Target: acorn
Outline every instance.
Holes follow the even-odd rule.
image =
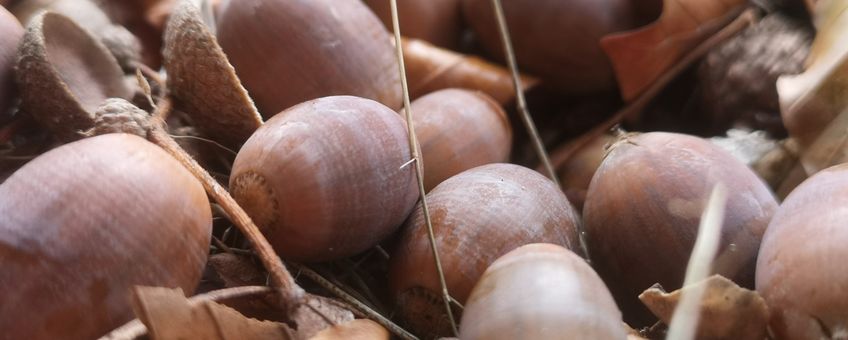
[[[421,150],[424,169],[424,179],[425,189],[429,191],[444,180],[463,171],[485,164],[504,162],[508,160],[512,141],[512,133],[509,121],[503,109],[490,97],[484,93],[460,89],[445,89],[423,96],[412,103],[413,120]]]
[[[848,202],[848,165],[843,164],[820,171],[795,188],[783,202],[775,214],[764,235],[757,262],[756,275],[756,289],[763,296],[771,312],[770,327],[775,339],[837,339],[846,337],[848,329],[848,268],[845,263],[848,251],[845,245],[848,240],[848,231],[844,223],[848,213],[844,208]]]
[[[62,15],[50,12],[46,12],[35,17],[29,24],[19,49],[16,70],[16,80],[20,91],[22,108],[60,139],[66,141],[71,141],[85,137],[83,132],[94,125],[94,112],[99,105],[108,98],[129,98],[132,94],[132,89],[124,82],[123,73],[115,58],[106,50],[105,46],[68,18]]]
[[[348,96],[334,96],[309,101],[285,110],[266,122],[244,145],[235,159],[230,179],[230,192],[260,228],[279,255],[285,259],[309,262],[327,261],[351,256],[374,246],[395,231],[409,214],[418,198],[418,191],[412,166],[402,166],[411,159],[405,123],[398,113],[372,100]]]
[[[267,118],[296,104],[321,97],[336,95],[350,95],[375,100],[393,109],[399,109],[402,103],[400,77],[392,39],[377,17],[359,0],[323,0],[301,1],[257,0],[227,1],[221,5],[217,26],[218,41],[234,67],[239,77],[262,115]]]
[[[459,337],[464,340],[481,339],[623,339],[627,337],[621,319],[621,314],[609,291],[595,271],[580,257],[565,248],[549,244],[530,244],[518,248],[499,258],[488,267],[472,291],[464,308]]]
[[[0,121],[8,116],[7,113],[11,108],[14,103],[15,91],[13,69],[17,52],[17,48],[24,34],[24,31],[17,19],[3,7],[0,7],[0,32],[4,32],[0,36]]]
[[[397,2],[399,20],[402,34],[407,37],[424,40],[437,46],[450,49],[455,49],[459,47],[464,27],[461,12],[461,0],[405,0]],[[363,0],[380,19],[388,30],[392,31],[393,26],[391,13],[390,0]]]
[[[614,89],[616,83],[611,62],[600,47],[600,38],[607,34],[627,30],[637,26],[638,16],[630,0],[574,0],[570,1],[550,0],[533,1],[505,0],[502,4],[517,60],[522,69],[543,78],[546,84],[569,94],[585,94]],[[500,60],[504,60],[503,48],[493,5],[491,0],[463,0],[463,11],[465,18],[487,52]]]
[[[578,224],[580,219],[565,196],[553,182],[533,170],[516,165],[499,163],[481,166],[463,172],[444,181],[426,195],[436,243],[444,273],[448,291],[452,297],[461,303],[466,301],[474,285],[489,265],[499,257],[520,246],[539,242],[556,244],[579,252]],[[448,335],[450,331],[440,285],[425,223],[422,205],[418,204],[402,229],[402,235],[392,255],[389,276],[392,295],[398,308],[397,312],[412,330],[427,338]]]
[[[588,189],[595,172],[601,164],[606,154],[606,147],[616,141],[614,136],[607,134],[603,134],[594,138],[563,162],[555,166],[561,186],[566,195],[579,211],[582,211]],[[562,148],[569,148],[571,144],[564,144]]]
[[[701,214],[711,190],[719,183],[730,189],[722,228],[719,255],[714,262],[713,271],[726,277],[745,287],[752,287],[757,253],[762,236],[777,207],[777,202],[765,183],[749,168],[724,150],[704,139],[675,133],[652,132],[623,136],[611,147],[590,183],[583,211],[589,253],[594,267],[609,286],[624,313],[625,320],[639,326],[651,326],[652,318],[646,308],[636,299],[639,293],[657,283],[670,292],[681,287],[698,228]]]
[[[125,134],[110,134],[89,138],[61,146],[38,157],[19,170],[0,186],[0,269],[0,287],[3,302],[0,306],[0,326],[6,339],[88,339],[97,338],[132,318],[131,289],[137,285],[178,287],[187,292],[194,291],[205,265],[212,224],[210,205],[203,187],[183,166],[161,149],[139,137]]]

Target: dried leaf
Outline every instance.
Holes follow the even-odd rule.
[[[258,266],[247,257],[228,253],[221,253],[210,256],[207,264],[214,269],[219,278],[227,288],[240,286],[263,285],[266,281],[266,276]]]
[[[507,105],[515,99],[515,91],[509,70],[476,57],[465,55],[437,47],[420,40],[404,38],[403,43],[404,56],[408,73],[410,94],[413,99],[440,89],[453,88],[464,88],[481,91],[489,95],[502,105]],[[526,91],[538,84],[538,79],[523,75],[521,76],[522,89]]]
[[[174,289],[154,287],[136,287],[133,303],[133,307],[140,320],[145,324],[152,339],[156,340],[187,339],[230,340],[253,339],[294,339],[293,333],[285,324],[248,318],[233,309],[211,301],[203,301],[192,305],[180,289]]]
[[[682,295],[699,286],[705,290],[701,300],[699,326],[696,334],[698,339],[750,339],[763,340],[766,335],[766,327],[769,315],[768,309],[763,299],[757,292],[741,288],[731,281],[719,275],[714,275],[705,280],[667,294],[661,287],[655,286],[648,289],[639,296],[640,300],[658,317],[665,323],[669,324],[675,309]]]
[[[334,300],[310,294],[306,296],[306,302],[298,307],[293,313],[291,317],[297,326],[297,337],[300,339],[307,339],[312,337],[323,330],[337,325],[346,323],[354,320],[354,315],[342,305]]]
[[[848,12],[848,0],[822,0],[816,2],[815,23],[819,31],[812,46],[806,71],[799,75],[781,77],[777,83],[784,123],[791,136],[799,143],[802,152],[801,164],[808,175],[825,168],[848,160],[848,156],[843,150],[848,142],[846,135],[848,131],[848,117],[845,112],[848,107],[848,96],[843,95],[848,89]]]
[[[368,319],[357,319],[342,324],[325,329],[314,336],[309,340],[336,340],[340,339],[361,340],[372,340],[389,339],[389,332],[384,328],[375,322]]]
[[[616,73],[622,95],[625,101],[632,101],[663,74],[684,57],[687,53],[731,21],[739,12],[746,2],[745,0],[664,0],[662,13],[657,21],[636,30],[607,35],[601,41],[602,47],[610,58]]]

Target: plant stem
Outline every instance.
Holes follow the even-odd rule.
[[[535,124],[528,110],[522,86],[519,72],[507,25],[500,0],[492,0],[492,4],[494,8],[502,43],[512,77],[514,89],[516,93],[516,103],[518,112],[526,128],[532,142],[537,155],[549,177],[558,187],[560,186],[558,178],[545,149],[544,145],[539,135]]]
[[[229,216],[234,225],[240,230],[251,243],[256,253],[263,265],[269,272],[271,280],[273,286],[281,290],[283,302],[288,308],[294,308],[303,300],[304,292],[296,283],[266,239],[252,220],[225,189],[204,169],[180,147],[174,139],[165,131],[163,118],[170,110],[171,100],[163,100],[159,105],[153,117],[153,127],[148,134],[148,139],[159,146],[175,158],[199,180],[213,200],[218,203]]]
[[[403,95],[404,109],[408,129],[409,147],[414,161],[415,159],[415,170],[425,222],[427,228],[429,241],[434,258],[442,292],[442,296],[448,318],[454,335],[458,337],[458,330],[451,306],[451,301],[438,251],[426,197],[426,193],[423,176],[423,167],[420,155],[420,151],[414,128],[413,118],[403,56],[403,52],[397,5],[397,0],[390,0],[394,35],[395,36],[396,56],[398,61]]]

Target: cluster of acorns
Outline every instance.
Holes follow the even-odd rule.
[[[213,233],[212,209],[202,179],[146,138],[153,125],[177,115],[204,137],[238,151],[227,176],[229,192],[254,221],[282,260],[309,263],[340,260],[386,243],[393,246],[387,275],[399,322],[424,338],[452,335],[424,215],[428,212],[447,290],[453,299],[461,339],[626,339],[625,320],[633,326],[649,326],[653,318],[636,297],[655,282],[673,290],[681,286],[708,194],[718,183],[729,188],[719,253],[712,271],[761,293],[770,309],[770,335],[777,339],[845,338],[848,327],[848,270],[841,256],[848,256],[848,231],[841,218],[848,218],[848,167],[836,166],[810,177],[780,204],[767,184],[745,164],[706,139],[674,133],[623,134],[604,150],[588,186],[580,212],[555,183],[536,171],[509,162],[514,130],[502,105],[512,100],[501,89],[486,87],[507,73],[490,64],[471,66],[474,80],[450,78],[437,88],[430,81],[454,70],[457,65],[411,67],[413,94],[429,91],[412,102],[413,125],[422,155],[427,211],[420,200],[407,126],[402,114],[402,92],[393,40],[378,16],[388,22],[388,0],[229,0],[205,3],[211,17],[187,1],[23,0],[0,10],[0,125],[9,127],[31,118],[60,145],[25,164],[0,185],[0,330],[9,339],[86,339],[101,336],[132,318],[128,292],[135,285],[178,287],[191,293],[199,283]],[[599,0],[516,2],[504,1],[521,63],[554,91],[576,94],[615,88],[614,71],[596,41],[605,34],[633,28],[659,13],[660,1]],[[402,26],[411,35],[451,49],[461,44],[463,16],[492,55],[501,47],[489,0],[400,1]],[[163,72],[148,70],[162,59]]]

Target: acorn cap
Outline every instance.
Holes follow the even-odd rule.
[[[164,65],[168,72],[168,87],[178,109],[187,113],[193,120],[195,125],[211,137],[231,147],[238,147],[245,142],[262,123],[262,119],[221,48],[202,20],[199,10],[188,1],[180,1],[174,8],[165,31]]]
[[[61,140],[70,141],[85,137],[83,132],[94,126],[94,112],[103,101],[110,97],[127,98],[132,94],[132,90],[123,79],[123,74],[115,59],[100,42],[70,19],[62,15],[50,12],[46,12],[35,17],[29,25],[19,49],[16,70],[16,78],[21,95],[22,108],[30,114]]]

